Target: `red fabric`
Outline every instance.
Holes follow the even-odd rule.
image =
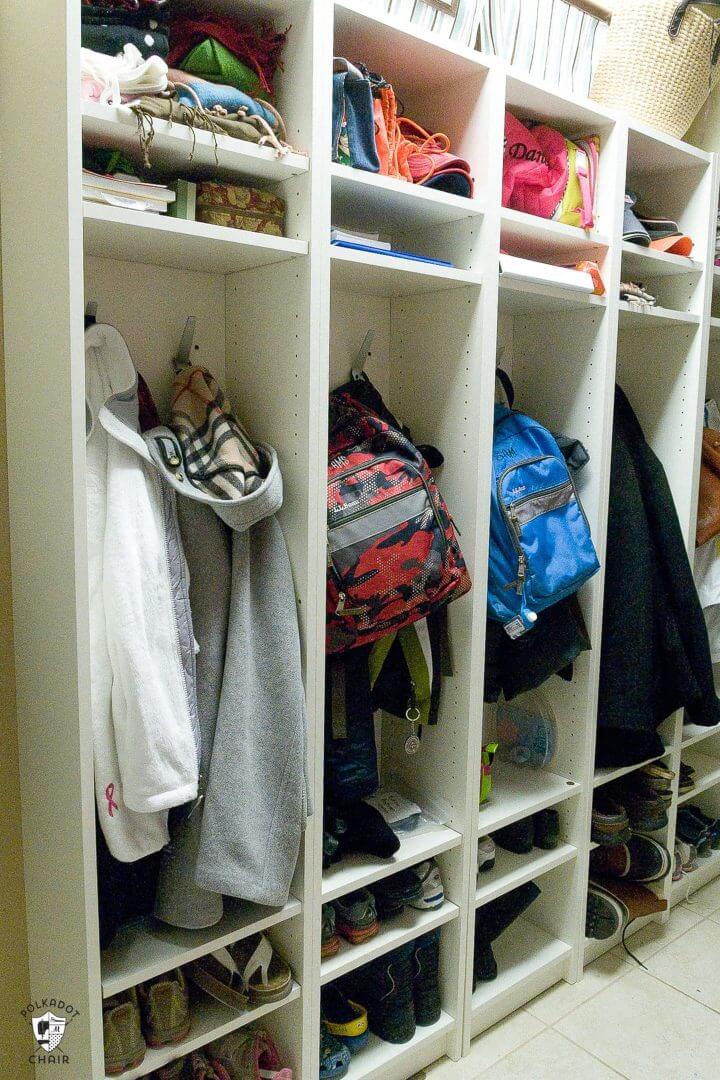
[[[262,23],[259,32],[252,26],[239,26],[233,19],[218,15],[209,14],[201,16],[176,16],[171,23],[170,34],[170,48],[167,62],[170,67],[177,67],[192,49],[207,38],[214,38],[257,74],[264,89],[271,95],[273,76],[279,64],[279,55],[286,41],[287,31],[279,33],[267,22]]]
[[[542,125],[530,129],[510,113],[505,113],[505,140],[503,162],[503,182],[502,205],[543,218],[551,218],[562,199],[568,180],[568,156],[564,137],[555,129]]]

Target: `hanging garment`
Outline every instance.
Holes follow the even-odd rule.
[[[602,765],[631,765],[663,752],[663,743],[656,731],[659,724],[677,709],[686,708],[688,721],[706,726],[720,723],[720,705],[714,689],[707,633],[675,507],[663,467],[645,439],[639,423],[623,391],[616,386],[611,475],[598,715],[597,764]]]
[[[113,435],[118,424],[114,411],[122,416],[122,426],[140,442],[135,369],[124,341],[113,327],[95,324],[86,330],[87,490],[91,690],[96,795],[99,820],[111,854],[120,861],[133,861],[161,849],[168,840],[167,811],[196,797],[200,748],[195,691],[194,647],[185,569],[180,547],[174,493],[162,485],[155,471]]]

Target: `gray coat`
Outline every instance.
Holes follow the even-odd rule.
[[[156,465],[165,482],[176,491],[183,544],[190,573],[190,596],[195,637],[198,644],[197,683],[202,745],[200,799],[176,825],[164,862],[156,904],[156,916],[175,925],[196,929],[214,924],[222,915],[221,894],[275,907],[286,903],[308,812],[306,772],[306,718],[294,587],[284,537],[275,516],[282,504],[282,479],[275,450],[260,444],[268,472],[259,490],[230,501],[204,494],[190,483],[184,471],[179,444],[170,429],[162,427],[139,436],[128,428],[123,440]]]

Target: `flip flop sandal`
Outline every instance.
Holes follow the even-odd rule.
[[[228,950],[238,970],[242,967],[242,981],[252,1003],[259,1004],[281,1000],[291,993],[292,985],[292,973],[287,963],[275,953],[269,939],[263,934],[258,934],[234,944]]]

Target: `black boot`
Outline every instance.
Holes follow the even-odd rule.
[[[367,1008],[369,1027],[380,1038],[391,1043],[404,1043],[413,1037],[416,1029],[413,994],[413,961],[414,943],[410,942],[376,959],[354,973],[357,998]]]
[[[534,836],[533,817],[529,817],[520,820],[498,830],[493,835],[493,839],[498,846],[517,854],[529,853],[533,849]]]
[[[415,942],[413,958],[414,966],[413,988],[416,1023],[421,1026],[430,1026],[439,1020],[441,1013],[441,1005],[439,977],[440,929],[437,928],[422,936]]]
[[[497,967],[491,945],[532,903],[540,894],[540,888],[533,882],[529,882],[481,907],[476,913],[476,921],[474,959],[474,981],[489,981],[497,977]]]

